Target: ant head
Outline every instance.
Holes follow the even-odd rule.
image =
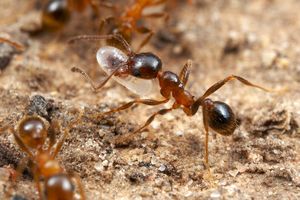
[[[161,71],[162,67],[162,63],[159,57],[158,57],[152,53],[140,53],[134,55],[128,59],[128,66],[130,70],[131,68],[131,75],[142,79],[153,79],[157,78],[159,71]]]
[[[47,130],[48,128],[42,118],[37,116],[27,116],[22,119],[18,126],[18,133],[24,144],[31,148],[37,149],[39,148],[44,144],[47,137]]]
[[[205,117],[210,128],[217,132],[218,133],[224,135],[231,135],[234,131],[236,127],[236,121],[235,116],[230,106],[223,102],[217,101],[213,101],[210,99],[205,99],[203,103],[203,109]]]
[[[57,0],[52,0],[47,4],[43,10],[42,17],[42,25],[44,29],[51,31],[59,30],[60,29],[69,21],[70,17],[70,11],[67,4],[67,1]]]

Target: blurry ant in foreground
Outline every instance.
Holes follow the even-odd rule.
[[[105,23],[113,26],[112,30],[109,32],[115,34],[119,34],[123,36],[127,42],[131,43],[132,38],[134,33],[146,34],[146,37],[142,41],[138,47],[138,51],[146,44],[149,42],[154,33],[151,29],[147,27],[142,24],[143,20],[149,18],[159,18],[164,17],[166,20],[168,17],[167,13],[163,12],[145,13],[146,8],[151,8],[157,6],[163,5],[167,0],[135,0],[135,3],[126,7],[125,6],[125,11],[118,16],[117,12],[115,16],[108,17],[101,21],[100,28],[101,31]],[[118,11],[117,7],[114,6],[116,11]]]
[[[56,31],[62,29],[70,20],[72,11],[82,12],[90,5],[93,11],[94,15],[98,16],[99,14],[98,6],[106,7],[108,8],[112,8],[112,4],[111,6],[110,3],[104,2],[100,2],[96,3],[95,1],[91,0],[49,0],[48,2],[43,9],[42,14],[42,28],[43,30],[52,31]]]
[[[191,62],[189,59],[183,67],[179,76],[172,72],[162,70],[162,63],[159,57],[150,52],[144,53],[135,53],[126,41],[119,35],[84,35],[75,37],[69,41],[72,42],[79,40],[94,40],[109,39],[113,38],[119,41],[126,49],[126,53],[112,46],[105,46],[100,48],[97,53],[96,57],[99,65],[109,76],[99,84],[95,84],[87,74],[82,69],[74,67],[70,70],[74,72],[81,73],[91,85],[94,91],[100,90],[111,77],[133,92],[141,96],[147,95],[152,90],[153,80],[157,79],[160,87],[160,93],[164,98],[163,100],[143,99],[137,99],[129,102],[119,107],[93,117],[97,119],[105,115],[124,110],[136,104],[144,104],[152,106],[167,103],[173,96],[175,103],[169,108],[159,110],[149,117],[144,125],[132,133],[118,137],[115,142],[118,145],[128,144],[135,135],[140,132],[152,122],[157,115],[163,115],[175,109],[181,108],[188,116],[194,116],[201,105],[202,108],[204,128],[206,133],[205,140],[205,165],[209,169],[208,152],[208,134],[209,128],[218,133],[225,136],[232,135],[237,126],[235,116],[230,106],[223,102],[219,101],[213,101],[207,97],[215,92],[228,82],[232,80],[237,80],[246,85],[264,90],[265,91],[271,91],[263,87],[256,85],[241,77],[235,75],[231,75],[220,81],[212,85],[203,95],[196,99],[190,92],[184,89],[189,77]]]
[[[72,179],[74,177],[79,187],[81,199],[85,200],[85,195],[79,177],[75,174],[66,173],[55,158],[62,146],[69,132],[70,128],[78,122],[79,117],[70,124],[63,132],[62,139],[54,147],[56,139],[56,133],[61,130],[60,124],[56,121],[54,121],[49,125],[46,120],[36,115],[31,116],[24,116],[17,125],[16,129],[9,125],[4,126],[0,130],[2,132],[8,128],[13,134],[16,142],[22,151],[27,154],[27,156],[24,161],[23,159],[17,169],[18,174],[21,174],[24,169],[25,165],[29,159],[32,163],[31,168],[39,195],[40,200],[44,199],[53,200],[55,199],[74,200],[74,185]],[[49,144],[47,148],[44,147],[48,136],[49,136]],[[44,187],[41,186],[41,180],[44,180]]]

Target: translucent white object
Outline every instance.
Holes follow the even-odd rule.
[[[105,71],[107,75],[109,75],[122,63],[126,62],[128,58],[128,56],[120,50],[114,47],[110,46],[104,46],[99,49],[96,55],[97,61],[101,68]],[[133,76],[129,75],[125,77],[121,77],[113,76],[112,78],[125,87],[134,93],[141,96],[146,96],[152,93],[154,82],[155,84],[154,80],[149,80],[137,78]]]

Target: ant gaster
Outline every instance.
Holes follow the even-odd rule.
[[[26,161],[29,159],[33,164],[31,168],[39,195],[40,199],[54,200],[55,199],[74,200],[74,186],[72,178],[75,178],[79,188],[81,199],[85,199],[84,191],[79,178],[76,174],[70,174],[66,173],[55,158],[62,146],[68,134],[69,129],[79,120],[74,120],[63,132],[62,139],[54,147],[56,138],[55,137],[57,129],[62,130],[57,121],[51,123],[50,127],[47,121],[36,115],[31,116],[24,116],[18,124],[15,130],[11,125],[7,125],[0,129],[2,131],[9,129],[13,134],[16,142],[22,151],[27,154]],[[22,173],[26,163],[24,159],[18,167],[18,172]],[[49,135],[49,145],[46,149],[45,146],[47,135]],[[44,187],[41,186],[41,179],[44,179]]]
[[[98,6],[102,6],[105,7],[110,8],[113,6],[108,3],[104,2],[95,3],[95,1],[91,0],[49,0],[45,6],[42,11],[42,28],[43,30],[52,31],[56,31],[62,29],[69,21],[71,17],[71,13],[74,11],[78,12],[82,12],[83,11],[90,5],[93,10],[93,12],[97,17],[99,13]]]
[[[88,80],[95,91],[100,90],[111,77],[118,80],[128,76],[134,77],[138,79],[158,79],[161,94],[165,99],[161,100],[145,99],[137,99],[109,111],[96,116],[98,119],[104,115],[120,111],[128,108],[135,104],[157,105],[166,103],[173,97],[175,101],[171,108],[161,109],[150,116],[144,125],[132,133],[118,137],[115,142],[120,145],[128,143],[136,133],[140,132],[152,122],[157,115],[163,115],[175,109],[181,108],[188,116],[194,116],[201,105],[203,113],[203,121],[206,135],[205,138],[205,163],[208,168],[208,136],[209,128],[222,135],[228,136],[232,134],[236,128],[236,118],[230,106],[223,102],[219,101],[213,101],[207,97],[219,89],[228,82],[232,80],[237,80],[246,85],[268,91],[270,90],[254,84],[239,76],[231,75],[216,83],[206,90],[204,94],[196,99],[185,87],[189,77],[191,62],[189,59],[184,66],[179,76],[172,72],[162,70],[162,62],[157,56],[152,53],[136,53],[132,51],[128,43],[119,35],[84,35],[71,38],[70,43],[80,39],[91,40],[95,40],[116,38],[125,47],[127,58],[123,54],[119,49],[112,47],[102,47],[98,50],[97,57],[98,63],[106,72],[110,71],[109,76],[97,86],[85,72],[79,68],[73,67],[71,71],[80,73]],[[138,93],[138,91],[134,89],[142,87],[137,84],[133,85],[129,82],[123,81],[118,81],[132,91]]]

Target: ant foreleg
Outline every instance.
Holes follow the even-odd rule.
[[[138,99],[131,101],[127,103],[126,103],[119,107],[106,112],[94,115],[93,114],[93,118],[100,119],[102,116],[107,115],[112,113],[121,111],[127,109],[135,104],[139,104],[152,105],[157,105],[165,103],[168,101],[169,101],[169,99],[161,100],[162,101],[157,100],[147,99]]]

